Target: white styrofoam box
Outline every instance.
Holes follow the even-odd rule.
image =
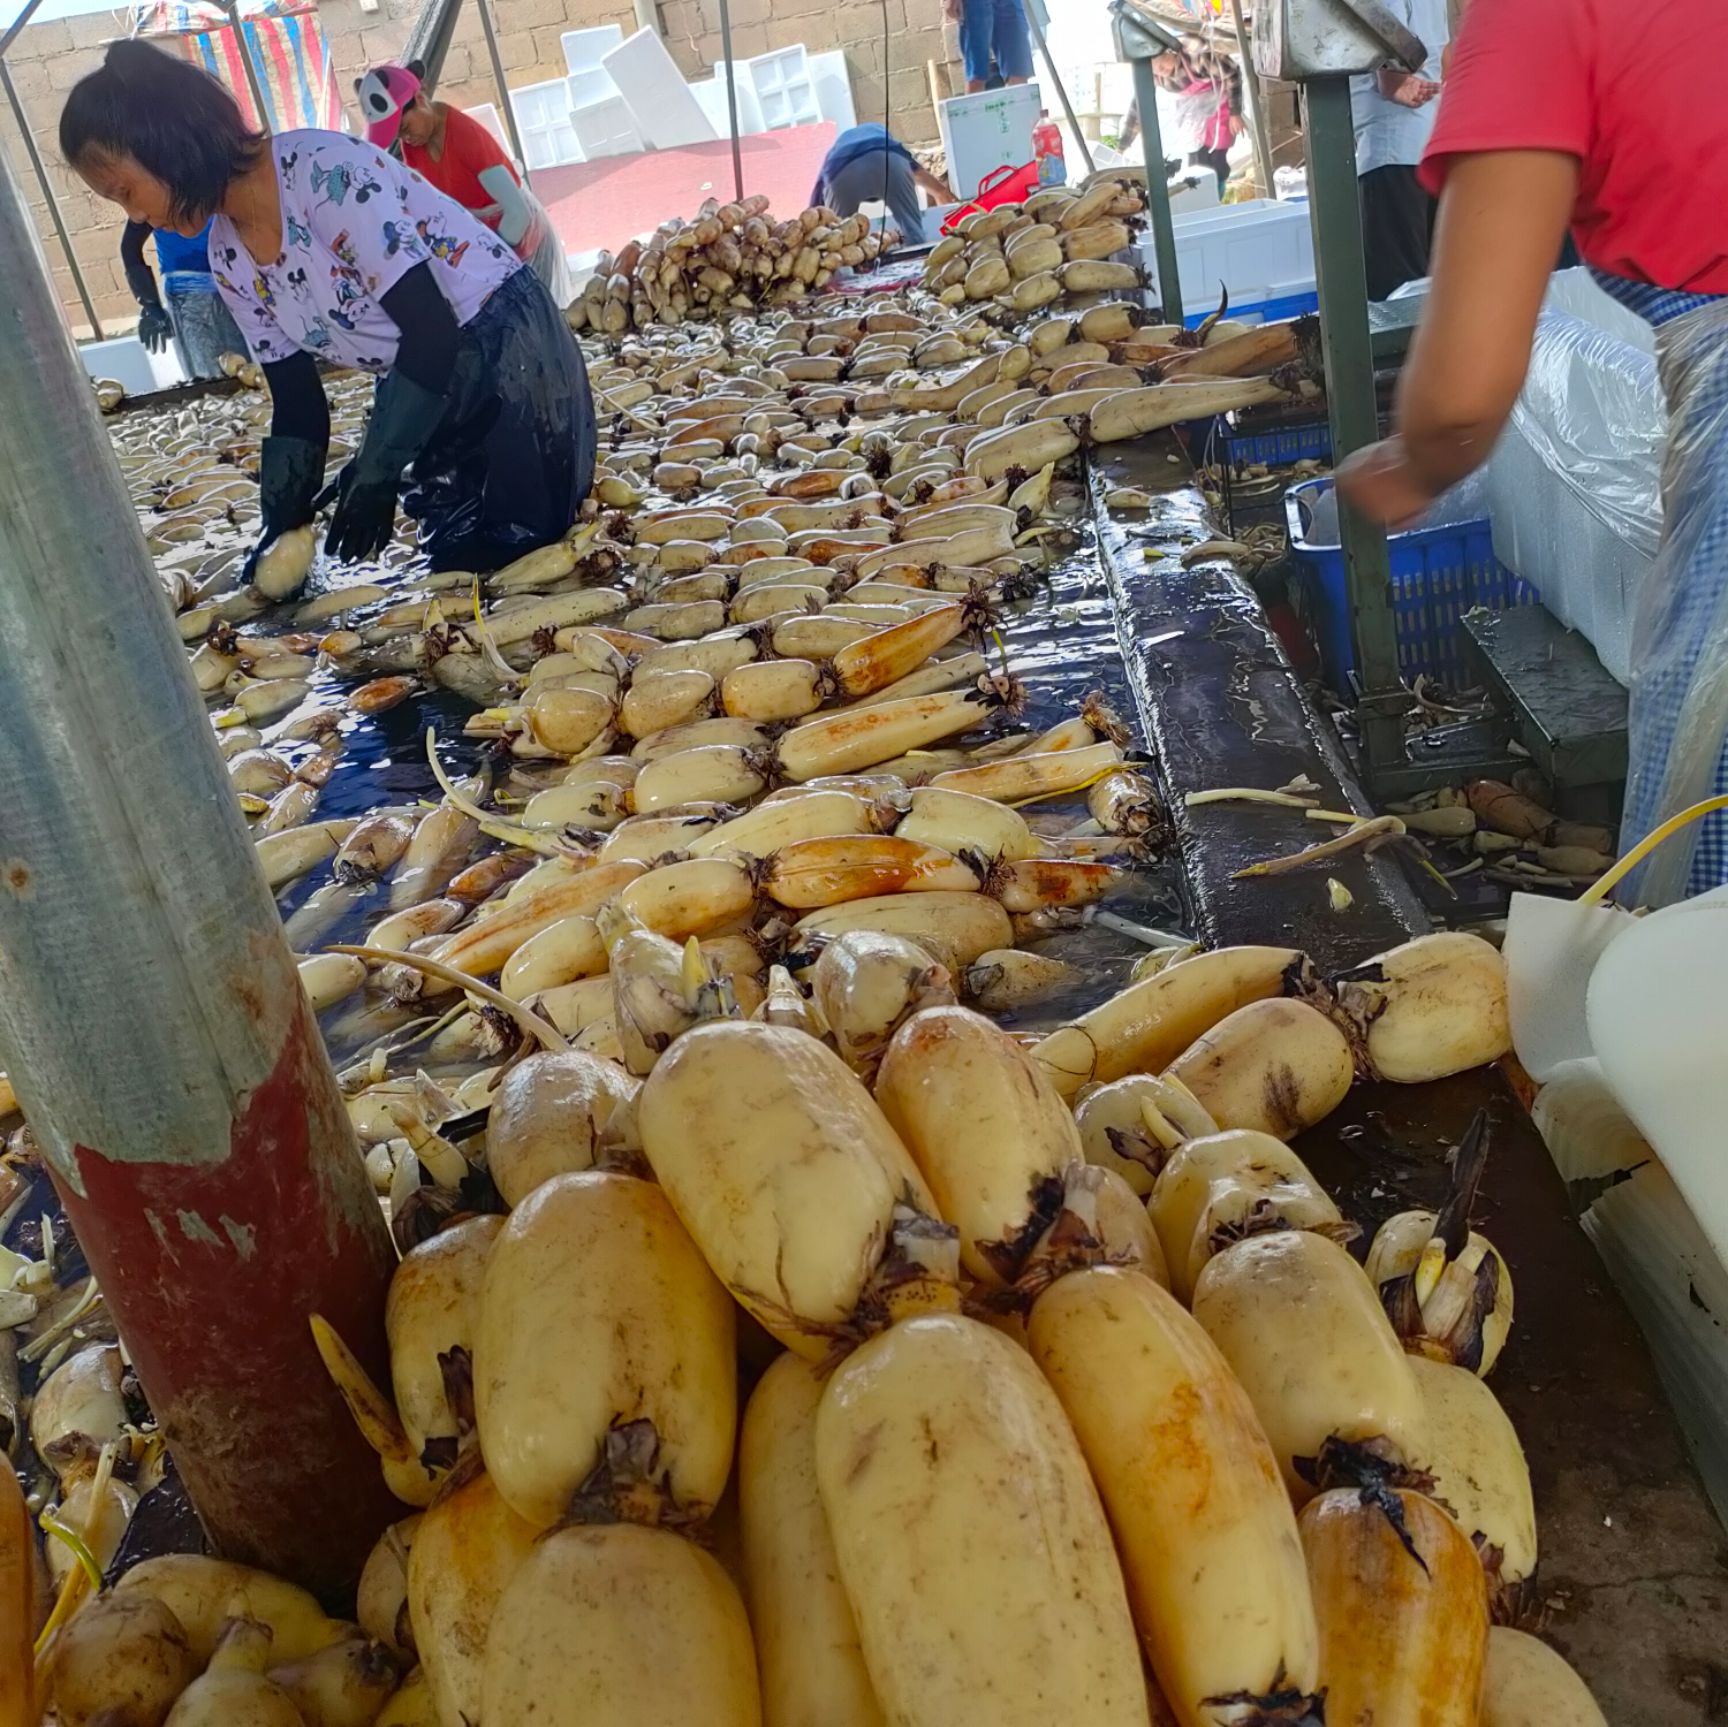
[[[486,128],[508,154],[513,150],[497,106],[491,103],[482,103],[467,108],[462,111]]]
[[[569,118],[584,160],[641,152],[645,146],[631,106],[621,95],[613,95],[572,109]]]
[[[119,382],[129,395],[145,395],[187,382],[188,378],[173,344],[159,354],[152,354],[133,333],[124,336],[79,344],[79,352],[87,373],[91,378],[108,378]]]
[[[1173,214],[1216,209],[1220,207],[1216,175],[1209,169],[1204,169],[1192,179],[1192,184],[1187,180],[1173,182],[1169,197]]]
[[[524,166],[530,170],[583,160],[583,152],[572,124],[569,91],[563,78],[511,89],[510,98],[526,159]]]
[[[725,60],[715,63],[714,77],[688,86],[712,124],[718,137],[729,137],[731,121],[727,91],[727,78],[735,76],[737,117],[740,136],[767,130],[754,87],[739,67],[736,72]]]
[[[939,104],[938,115],[952,189],[964,200],[975,195],[980,181],[1004,165],[1020,166],[1033,161],[1032,133],[1044,105],[1036,83],[950,98]]]
[[[569,74],[565,80],[570,106],[574,108],[621,95],[607,70],[601,66]]]
[[[1315,286],[1311,228],[1307,204],[1255,200],[1173,212],[1179,279],[1184,306],[1191,310],[1215,306],[1221,283],[1229,290],[1233,317],[1239,309],[1313,294]],[[1149,231],[1137,245],[1143,267],[1154,280],[1157,266],[1154,242]]]
[[[805,49],[801,43],[739,62],[739,71],[754,87],[766,131],[818,122],[822,116]]]
[[[602,56],[602,62],[631,111],[638,131],[649,146],[666,149],[712,140],[719,135],[673,61],[661,38],[651,29],[641,29]]]
[[[849,70],[843,49],[808,56],[809,74],[814,86],[821,118],[834,123],[840,132],[857,125],[857,119]]]
[[[620,26],[613,24],[565,32],[560,38],[568,72],[574,74],[601,69],[603,55],[622,44],[625,34]]]

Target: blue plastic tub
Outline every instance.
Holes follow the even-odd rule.
[[[1501,564],[1494,554],[1490,522],[1483,517],[1389,535],[1391,582],[1400,668],[1406,683],[1421,673],[1457,689],[1471,680],[1460,617],[1477,606],[1495,610],[1539,602],[1539,592]],[[1333,487],[1329,476],[1291,486],[1285,497],[1291,549],[1299,571],[1294,602],[1315,636],[1326,681],[1342,696],[1353,696],[1354,645],[1342,547],[1310,540],[1315,503]]]
[[[1288,465],[1300,460],[1331,461],[1330,427],[1325,417],[1310,421],[1294,422],[1252,431],[1234,430],[1225,415],[1207,420],[1191,422],[1183,428],[1195,460],[1215,463],[1227,469],[1253,464],[1272,466]]]

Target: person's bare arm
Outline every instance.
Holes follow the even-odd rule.
[[[939,205],[955,202],[955,195],[945,180],[941,179],[919,165],[914,165],[913,172],[916,186],[926,193]]]
[[[1394,437],[1351,455],[1338,471],[1339,490],[1366,514],[1394,525],[1408,522],[1486,459],[1522,387],[1540,307],[1575,203],[1580,173],[1575,156],[1553,152],[1499,151],[1459,157],[1452,165],[1440,206],[1434,247],[1431,289],[1398,387]]]

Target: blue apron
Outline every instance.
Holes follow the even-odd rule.
[[[1634,608],[1630,696],[1628,781],[1621,840],[1624,851],[1681,808],[1728,789],[1728,382],[1728,297],[1676,292],[1592,270],[1601,288],[1656,329],[1658,366],[1669,417],[1662,467],[1663,528],[1659,551]],[[1728,883],[1728,815],[1718,814],[1693,824],[1665,844],[1633,874],[1620,896],[1627,903],[1666,904]]]

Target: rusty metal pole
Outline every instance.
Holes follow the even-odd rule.
[[[383,1301],[394,1258],[333,1074],[83,371],[60,319],[40,248],[9,163],[0,163],[0,689],[0,1054],[196,1508],[217,1550],[342,1596],[391,1508],[378,1468],[321,1368],[307,1322],[324,1313],[376,1373],[384,1370]]]

